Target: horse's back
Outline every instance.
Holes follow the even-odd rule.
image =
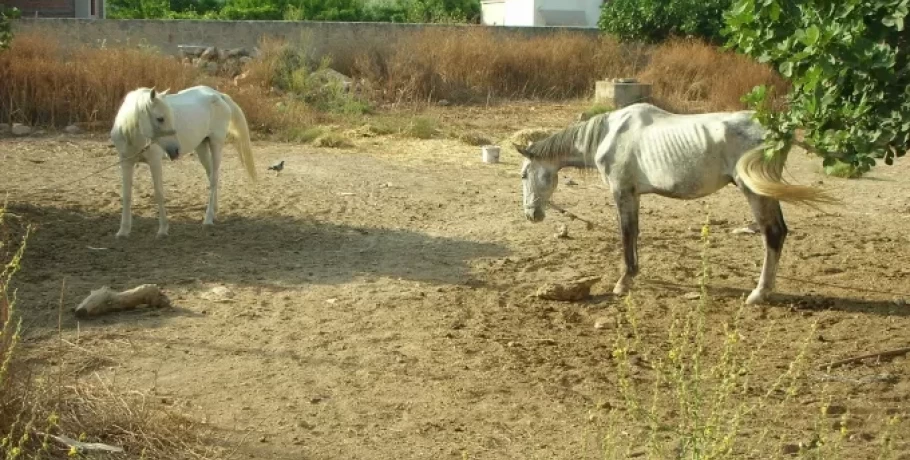
[[[625,141],[633,143],[630,154],[634,155],[633,163],[637,165],[637,178],[642,192],[652,193],[681,198],[695,198],[707,195],[730,183],[738,156],[736,152],[750,143],[754,128],[750,123],[751,114],[744,112],[721,112],[701,114],[677,114],[665,113],[651,119],[651,123],[630,134]]]

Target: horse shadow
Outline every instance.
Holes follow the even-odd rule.
[[[790,308],[801,311],[808,311],[815,312],[829,310],[833,310],[851,313],[898,317],[910,316],[910,308],[898,305],[894,302],[882,300],[874,300],[811,294],[791,294],[775,291],[760,305],[754,306],[758,308],[765,306],[783,308]],[[715,299],[745,301],[752,290],[723,286],[714,286],[708,285],[708,295]],[[642,284],[658,288],[662,290],[680,295],[701,290],[698,285],[686,285],[659,280],[641,280]]]
[[[275,215],[226,215],[213,227],[205,227],[196,220],[172,218],[170,236],[160,240],[155,238],[156,218],[134,216],[133,232],[127,240],[114,238],[119,215],[48,205],[10,204],[7,210],[36,226],[29,238],[20,271],[13,279],[27,326],[53,333],[58,328],[58,316],[63,318],[61,327],[76,327],[77,323],[70,311],[92,290],[106,285],[117,291],[148,283],[155,283],[164,288],[215,283],[243,287],[255,287],[263,296],[274,295],[307,285],[340,285],[354,280],[383,278],[437,285],[479,286],[486,283],[472,272],[471,261],[480,258],[501,258],[511,253],[504,245],[431,235],[404,229],[369,227]],[[140,310],[114,313],[96,321],[101,324],[143,316],[143,326],[152,327],[178,316],[195,316],[199,314],[182,308],[176,300],[174,308],[159,312]],[[62,297],[64,312],[60,315]]]

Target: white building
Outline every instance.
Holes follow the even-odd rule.
[[[600,13],[600,9],[605,0],[482,0],[482,24],[489,25],[514,26],[568,26],[596,28]]]

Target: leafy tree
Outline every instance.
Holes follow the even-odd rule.
[[[721,32],[724,27],[724,13],[730,6],[733,0],[610,0],[602,6],[599,22],[599,29],[617,36],[620,40],[654,42],[661,41],[674,36],[693,37],[720,44],[723,39]]]
[[[730,46],[761,61],[774,65],[793,84],[784,110],[770,108],[769,90],[763,86],[757,87],[744,99],[759,111],[759,118],[770,131],[769,140],[775,141],[771,154],[787,151],[796,141],[797,130],[805,129],[805,140],[797,143],[823,156],[824,167],[834,167],[839,161],[851,164],[862,174],[874,166],[878,157],[890,165],[910,147],[910,35],[905,29],[909,0],[844,0],[837,2],[817,0],[737,0],[726,18]]]
[[[21,13],[17,8],[8,8],[0,4],[0,51],[8,48],[13,38],[11,19],[12,20],[20,17]]]
[[[364,16],[364,12],[365,8],[362,0],[291,0],[285,12],[285,19],[300,20],[333,21],[361,21]]]

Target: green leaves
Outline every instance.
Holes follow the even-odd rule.
[[[0,51],[8,48],[13,37],[12,30],[12,26],[9,20],[19,18],[21,15],[21,11],[16,8],[7,8],[3,5],[0,5]]]
[[[776,67],[782,75],[793,83],[785,109],[772,113],[766,91],[756,89],[742,100],[757,110],[759,119],[768,129],[775,152],[788,149],[798,130],[804,130],[805,143],[822,157],[824,166],[846,163],[861,173],[869,170],[880,158],[890,165],[910,147],[910,37],[905,38],[904,23],[910,9],[910,0],[847,0],[838,5],[823,0],[735,0],[731,9],[725,16],[728,46]]]
[[[712,42],[722,42],[721,32],[724,27],[723,13],[730,8],[733,0],[675,0],[671,2],[664,0],[610,0],[602,6],[599,22],[600,29],[616,36],[621,40],[655,42],[674,36],[688,36],[700,38]],[[747,11],[739,11],[736,15],[747,15]],[[748,8],[747,4],[741,8]]]

